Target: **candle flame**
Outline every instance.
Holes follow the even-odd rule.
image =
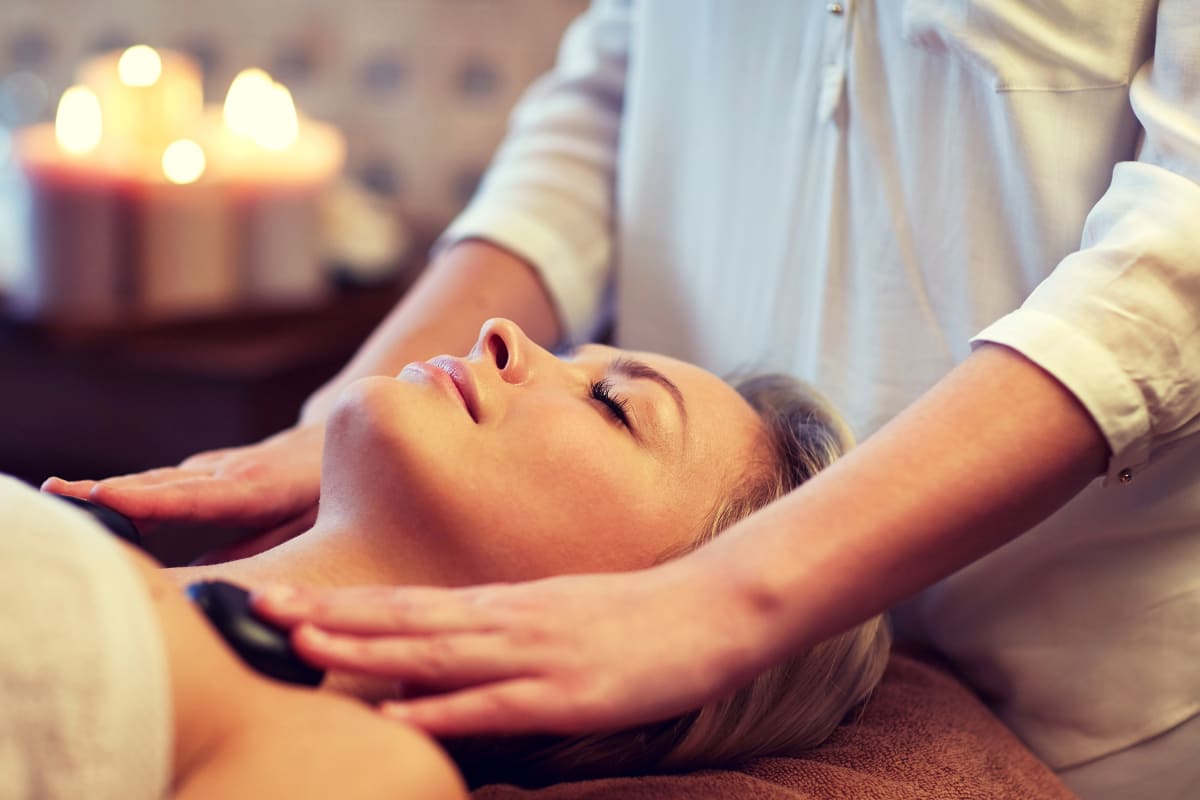
[[[240,72],[235,78],[228,92],[224,107],[224,117],[227,127],[236,134],[250,139],[264,149],[275,151],[286,149],[295,143],[299,135],[299,120],[292,95],[286,87],[274,81],[269,74],[260,69],[252,68]]]
[[[146,87],[154,85],[159,79],[162,73],[162,60],[157,51],[147,45],[135,45],[125,50],[118,61],[118,76],[125,85],[132,87]]]
[[[254,136],[255,142],[265,149],[275,151],[285,150],[297,141],[299,133],[299,122],[293,98],[289,90],[281,84],[275,83],[263,97],[264,105],[260,125]]]
[[[183,139],[173,142],[165,149],[162,159],[162,169],[167,180],[175,184],[182,185],[194,183],[202,177],[207,167],[206,157],[202,148],[195,141]]]
[[[58,107],[55,126],[57,140],[60,146],[69,153],[80,156],[89,154],[99,146],[103,132],[102,112],[98,97],[91,89],[79,85],[68,88],[63,94]]]
[[[256,122],[261,112],[261,99],[274,83],[270,75],[261,69],[251,68],[239,72],[232,82],[224,104],[224,119],[230,130],[242,136],[251,137],[257,126]]]

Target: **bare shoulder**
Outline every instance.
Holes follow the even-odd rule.
[[[360,701],[342,696],[288,688],[288,693],[294,696],[287,705],[297,717],[294,727],[281,719],[281,728],[293,731],[306,729],[313,732],[312,744],[321,748],[324,759],[331,763],[342,763],[339,797],[373,797],[376,790],[381,797],[437,800],[467,797],[463,780],[453,761],[441,746],[428,735],[412,727],[388,720]]]
[[[265,682],[246,710],[250,712],[241,725],[193,772],[187,790],[176,797],[251,797],[328,798],[440,800],[465,800],[467,793],[462,779],[449,756],[434,740],[419,731],[385,719],[360,701],[323,692],[298,689]]]

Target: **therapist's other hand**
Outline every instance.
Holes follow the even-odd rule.
[[[159,523],[198,523],[261,530],[278,526],[308,514],[319,499],[320,469],[325,426],[319,424],[293,427],[253,445],[209,451],[192,456],[179,465],[100,480],[65,481],[52,476],[41,485],[44,491],[84,498],[111,508],[133,519],[144,531]]]
[[[293,643],[303,658],[323,667],[382,677],[420,686],[423,694],[383,706],[382,712],[438,736],[542,732],[564,734],[619,728],[681,714],[741,685],[757,671],[766,634],[750,602],[736,602],[708,576],[664,566],[636,573],[564,576],[528,583],[455,589],[375,587],[323,590],[270,587],[254,597],[257,611],[293,629]]]

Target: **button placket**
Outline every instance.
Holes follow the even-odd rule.
[[[847,52],[849,37],[851,11],[850,0],[844,3],[832,2],[825,4],[826,11],[837,19],[831,22],[831,29],[826,39],[826,55],[821,76],[821,89],[818,101],[817,114],[821,122],[828,122],[839,109],[844,101]]]

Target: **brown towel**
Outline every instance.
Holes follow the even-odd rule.
[[[943,668],[927,660],[894,653],[883,680],[859,717],[840,727],[824,745],[796,757],[758,759],[735,769],[702,771],[689,774],[594,780],[559,784],[539,790],[525,790],[507,785],[491,785],[473,793],[473,800],[594,800],[616,798],[623,800],[841,800],[963,800],[970,797],[992,800],[1064,800],[1075,797],[974,695]]]

